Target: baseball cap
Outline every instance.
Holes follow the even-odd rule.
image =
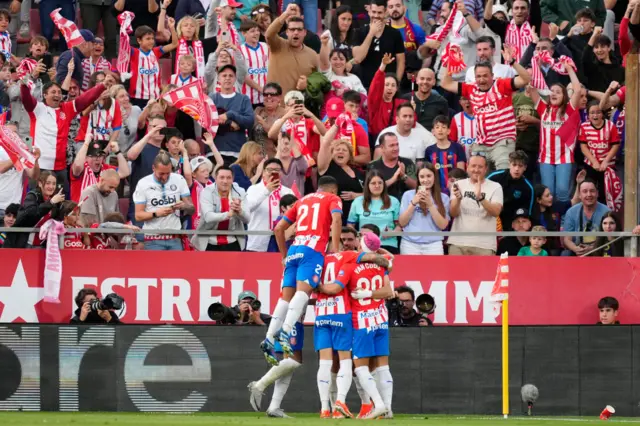
[[[98,141],[94,141],[89,145],[86,156],[93,157],[104,155],[106,156],[106,154],[104,151],[105,146],[99,142]]]
[[[524,209],[522,208],[518,208],[520,209],[517,209],[514,215],[513,220],[515,220],[521,217],[528,219],[530,219],[529,213]]]
[[[198,169],[197,168],[205,164],[209,166],[209,170],[213,170],[213,166],[210,160],[203,156],[199,156],[194,158],[190,161],[190,165],[193,173],[194,172]]]
[[[104,40],[103,39],[99,37],[95,37],[94,39],[94,43],[99,44],[104,44]]]
[[[94,42],[95,40],[94,34],[89,30],[85,29],[84,29],[79,30],[79,31],[81,35],[86,42]]]
[[[361,238],[361,247],[362,251],[367,252],[375,252],[380,248],[381,244],[380,238],[372,232],[368,232],[363,234]]]
[[[337,97],[334,97],[327,102],[326,107],[326,113],[329,118],[337,118],[341,114],[345,112],[345,106],[343,100]]]
[[[244,299],[248,298],[252,298],[253,300],[257,300],[257,297],[255,293],[250,291],[243,291],[245,292],[241,292],[238,297],[238,303],[239,303]]]
[[[220,7],[224,7],[227,6],[235,8],[242,8],[243,6],[243,4],[234,0],[222,0],[220,4]]]
[[[508,19],[508,13],[507,9],[504,5],[500,4],[494,4],[492,8],[492,16],[498,13],[503,13]]]

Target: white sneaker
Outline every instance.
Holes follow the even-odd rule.
[[[388,411],[386,407],[384,406],[379,407],[379,408],[374,406],[371,410],[367,415],[362,418],[365,419],[376,419],[379,417],[386,415]]]
[[[250,393],[249,401],[254,411],[259,412],[261,411],[260,407],[263,394],[264,393],[255,387],[256,382],[251,382],[247,387]]]
[[[382,419],[393,419],[393,413],[390,409],[386,414],[382,416]]]
[[[286,414],[283,409],[279,408],[278,409],[272,410],[267,410],[266,414],[267,414],[268,417],[277,418],[293,418],[293,417]]]

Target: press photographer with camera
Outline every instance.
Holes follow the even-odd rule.
[[[260,312],[261,304],[254,292],[248,291],[244,291],[238,295],[238,303],[235,307],[230,308],[220,303],[215,303],[210,306],[208,310],[209,317],[219,325],[255,325],[264,326],[270,324],[271,316]]]
[[[84,288],[80,290],[75,298],[75,302],[78,307],[73,318],[70,320],[70,324],[122,324],[117,315],[113,310],[118,310],[122,308],[124,301],[122,297],[114,293],[112,293],[100,300],[96,291],[91,288]]]
[[[432,296],[425,294],[420,295],[416,302],[414,290],[407,286],[400,286],[395,288],[397,297],[387,301],[387,308],[389,312],[389,325],[393,327],[402,327],[433,326],[433,322],[428,317],[435,309],[435,302]],[[418,305],[418,311],[414,308]]]

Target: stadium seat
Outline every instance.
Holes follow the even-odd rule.
[[[119,209],[123,216],[126,218],[128,214],[129,205],[130,203],[129,197],[123,197],[119,199]]]
[[[172,73],[172,66],[171,59],[169,58],[162,58],[159,60],[160,64],[160,73],[161,85],[165,85],[168,84]]]

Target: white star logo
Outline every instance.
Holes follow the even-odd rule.
[[[15,272],[11,286],[7,287],[0,287],[0,301],[4,306],[0,318],[0,323],[10,323],[19,318],[28,323],[39,323],[35,305],[44,298],[44,288],[29,287],[21,260],[19,260]]]

